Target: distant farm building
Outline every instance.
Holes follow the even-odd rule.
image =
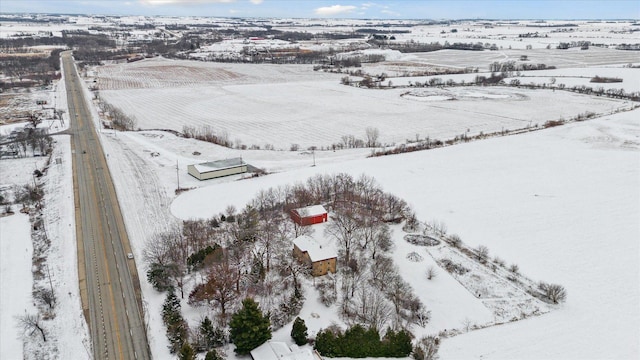
[[[237,174],[246,173],[248,170],[247,164],[240,158],[232,158],[228,159],[190,165],[188,165],[188,173],[199,180],[205,180]]]
[[[294,248],[293,253],[297,260],[312,268],[312,276],[319,276],[326,275],[328,272],[335,273],[336,271],[337,254],[335,250],[330,247],[324,246],[324,247],[313,238],[307,235],[303,235],[293,240]]]
[[[323,360],[323,358],[314,350],[307,348],[300,348],[295,345],[287,346],[287,344],[283,342],[271,341],[267,341],[250,352],[252,360]]]
[[[328,218],[327,212],[322,205],[315,205],[291,210],[290,215],[292,220],[296,223],[302,226],[310,225],[315,224],[326,222]]]

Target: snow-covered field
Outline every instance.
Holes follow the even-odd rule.
[[[310,146],[327,147],[341,142],[342,137],[351,135],[364,140],[366,127],[376,127],[380,133],[379,141],[383,144],[397,144],[416,137],[446,140],[465,133],[471,135],[545,124],[545,121],[570,118],[586,111],[605,113],[628,106],[623,102],[562,92],[501,88],[452,89],[451,92],[464,92],[467,96],[458,96],[455,101],[416,101],[416,96],[401,96],[407,89],[372,90],[341,85],[336,77],[332,80],[311,80],[316,74],[312,72],[301,81],[275,82],[271,76],[262,76],[263,67],[259,65],[244,65],[244,72],[254,71],[252,84],[233,85],[228,78],[218,82],[189,80],[186,74],[180,81],[192,81],[196,86],[180,86],[158,89],[154,84],[155,76],[143,77],[141,71],[149,70],[156,75],[155,63],[165,66],[169,63],[175,64],[180,72],[190,73],[206,69],[211,73],[235,73],[226,64],[172,61],[151,59],[130,64],[117,64],[117,69],[99,70],[101,81],[109,81],[109,73],[150,82],[150,88],[100,91],[100,96],[108,102],[135,116],[139,128],[147,129],[169,129],[181,131],[185,125],[198,127],[208,125],[219,134],[226,134],[231,141],[248,145],[272,145],[277,149],[288,149],[292,143],[306,148]],[[287,78],[292,71],[287,65],[280,65],[280,77]],[[319,78],[325,78],[332,74],[323,74]],[[269,73],[274,71],[273,67],[267,67]],[[483,98],[491,101],[476,101]],[[468,96],[471,91],[476,95]]]
[[[384,189],[408,200],[422,220],[439,219],[448,223],[450,232],[458,233],[470,246],[487,245],[492,254],[519,265],[522,272],[536,280],[547,280],[563,284],[569,292],[569,301],[558,310],[540,317],[469,333],[443,342],[442,358],[545,358],[568,359],[599,358],[637,358],[640,350],[638,346],[640,314],[638,306],[640,215],[640,130],[638,110],[591,121],[519,136],[494,139],[436,150],[382,158],[352,161],[283,173],[261,178],[221,184],[184,193],[172,203],[172,212],[180,218],[207,217],[221,212],[228,203],[241,207],[260,189],[304,180],[315,173],[348,172],[355,175],[363,173],[375,177]]]

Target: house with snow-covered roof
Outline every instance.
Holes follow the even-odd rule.
[[[296,345],[287,346],[287,344],[283,342],[271,341],[267,341],[250,352],[251,356],[253,360],[324,360],[316,351],[309,348],[300,348]]]
[[[294,247],[293,254],[299,261],[307,265],[311,268],[313,276],[320,276],[325,275],[330,272],[336,273],[337,254],[336,250],[329,246],[324,246],[311,236],[306,235],[302,235],[293,240]]]
[[[325,208],[321,205],[315,205],[291,210],[290,215],[292,220],[299,225],[303,226],[316,224],[326,222],[328,219],[328,214]]]

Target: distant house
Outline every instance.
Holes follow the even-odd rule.
[[[300,348],[295,345],[287,346],[285,342],[268,341],[251,351],[250,353],[253,360],[324,360],[316,351],[309,348]]]
[[[248,171],[247,164],[240,158],[232,158],[223,160],[209,162],[197,164],[188,165],[188,173],[199,180],[204,180],[244,173]]]
[[[292,220],[298,224],[303,226],[321,223],[327,221],[328,217],[327,211],[325,209],[322,205],[315,205],[291,210],[290,215]]]
[[[301,262],[311,267],[313,276],[320,276],[325,275],[329,272],[336,273],[337,254],[335,249],[325,246],[324,247],[313,238],[307,235],[302,235],[293,240],[294,248],[293,255]]]

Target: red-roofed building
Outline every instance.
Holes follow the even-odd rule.
[[[322,205],[315,205],[291,210],[290,215],[292,220],[296,223],[303,226],[311,225],[326,222],[328,219],[328,213]]]

